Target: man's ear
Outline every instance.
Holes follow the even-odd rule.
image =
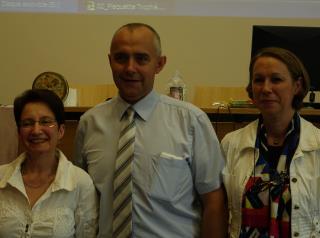
[[[165,65],[167,60],[166,57],[167,56],[160,56],[158,59],[156,71],[156,75],[157,74],[162,70]]]
[[[112,55],[108,54],[109,65],[111,65],[111,56]]]

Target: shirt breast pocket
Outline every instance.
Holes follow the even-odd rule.
[[[152,158],[152,166],[153,174],[149,194],[153,197],[157,199],[173,203],[179,200],[183,195],[183,193],[188,192],[192,189],[193,185],[190,167],[189,166],[187,160],[181,157],[162,152],[159,157]]]

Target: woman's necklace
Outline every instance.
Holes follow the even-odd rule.
[[[24,185],[29,188],[36,189],[38,189],[42,187],[46,187],[50,184],[51,184],[54,179],[54,176],[51,177],[47,180],[40,179],[31,181],[26,182],[28,181],[25,179],[23,179]]]
[[[278,146],[282,145],[284,139],[279,137],[278,138],[272,137],[270,137],[266,140],[268,140],[268,144],[272,146]]]
[[[276,146],[280,144],[280,139],[276,139],[274,138],[272,142],[272,144]]]
[[[47,176],[31,176],[33,177],[28,176],[25,170],[25,165],[26,164],[22,163],[21,168],[21,172],[24,184],[26,187],[34,189],[40,189],[38,188],[48,187],[48,185],[52,183],[55,178],[55,174],[57,169],[58,163],[54,169],[54,173],[46,175]],[[56,157],[58,162],[58,155],[56,152],[55,159]]]

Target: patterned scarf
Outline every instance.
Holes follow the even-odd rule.
[[[256,161],[254,170],[246,185],[242,206],[242,225],[240,235],[241,238],[248,237],[272,237],[276,238],[285,237],[290,237],[291,196],[289,184],[289,169],[292,158],[299,142],[300,130],[300,118],[296,112],[291,122],[283,144],[279,158],[274,158],[275,154],[270,152],[270,148],[267,143],[267,138],[266,129],[264,125],[262,116],[259,117],[259,121],[255,146],[255,150],[259,150],[259,156]],[[279,159],[275,166],[271,165],[270,161]]]

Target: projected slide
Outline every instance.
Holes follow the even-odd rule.
[[[0,0],[0,11],[15,12],[70,12],[78,12],[78,7],[79,1],[77,0],[66,0],[68,1],[62,0]]]
[[[119,15],[161,15],[194,16],[234,16],[257,17],[269,17],[320,18],[320,0],[0,0],[0,12],[51,12],[96,14]]]

